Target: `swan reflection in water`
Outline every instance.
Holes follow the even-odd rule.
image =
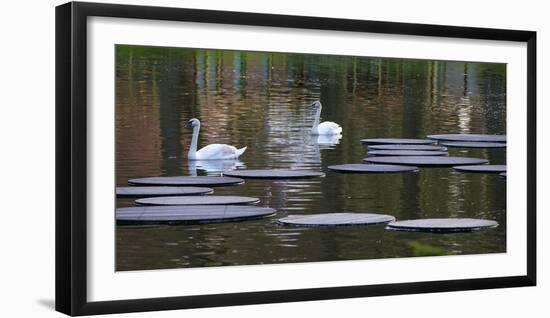
[[[197,176],[197,171],[205,171],[207,175],[221,175],[222,172],[226,170],[234,170],[240,168],[246,168],[246,165],[241,161],[237,159],[229,159],[227,160],[192,160],[188,161],[188,165],[189,175],[193,176]]]
[[[315,146],[317,150],[318,149],[334,149],[336,145],[340,143],[340,139],[342,138],[342,134],[336,134],[334,135],[311,135],[309,142],[310,144]]]

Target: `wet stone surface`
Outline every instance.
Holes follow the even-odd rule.
[[[487,173],[501,173],[506,172],[506,165],[476,165],[468,166],[470,165],[467,166],[460,166],[454,167],[452,168],[456,170],[462,172]]]
[[[142,186],[138,187],[134,186],[128,187],[116,187],[116,193],[117,197],[129,197],[152,196],[162,196],[185,195],[192,195],[209,194],[213,192],[213,189],[204,187],[181,187],[159,186]]]
[[[409,165],[422,166],[444,166],[467,165],[485,164],[488,163],[488,160],[477,158],[464,157],[442,156],[387,156],[383,157],[375,157],[365,158],[364,162],[368,163],[385,164]]]
[[[369,151],[370,150],[407,150],[430,151],[446,151],[447,149],[448,148],[442,146],[436,145],[419,145],[411,144],[407,145],[399,144],[384,144],[380,145],[374,144],[368,146]]]
[[[138,186],[145,185],[156,185],[179,186],[216,186],[233,185],[240,184],[244,182],[244,180],[237,178],[226,177],[210,176],[175,176],[173,177],[151,177],[132,179],[128,181],[129,184]]]
[[[136,204],[143,205],[222,205],[245,204],[249,204],[258,203],[259,199],[254,197],[238,196],[226,196],[212,195],[210,196],[180,196],[166,197],[146,198],[135,200]]]
[[[120,208],[116,210],[116,220],[118,225],[149,224],[186,224],[217,223],[243,221],[251,219],[256,219],[269,216],[275,213],[275,209],[263,207],[226,205],[216,206],[202,206],[149,206]]]
[[[411,172],[416,171],[418,168],[414,166],[392,165],[378,164],[343,164],[341,165],[336,165],[328,166],[328,169],[333,171],[345,173],[388,173]]]
[[[374,156],[447,156],[448,154],[447,152],[439,151],[430,151],[408,150],[372,150],[374,151],[370,151],[366,154]]]
[[[438,232],[442,233],[447,232],[470,232],[495,227],[499,224],[495,221],[482,219],[460,218],[440,218],[436,219],[423,219],[399,221],[392,222],[388,224],[387,228],[393,230],[409,231],[432,232]]]
[[[305,170],[298,170],[276,169],[266,169],[248,170],[242,169],[244,170],[236,170],[223,172],[225,176],[230,176],[243,178],[264,179],[293,179],[308,178],[323,177],[326,175],[324,173],[320,172]]]
[[[372,138],[370,139],[361,139],[361,143],[366,144],[391,144],[414,145],[428,145],[433,144],[436,142],[434,140],[426,139],[419,139],[397,138]]]
[[[436,135],[428,135],[427,138],[438,140],[451,141],[479,142],[501,142],[506,143],[506,135],[497,135],[475,134],[438,134]]]
[[[290,215],[284,218],[279,219],[278,223],[283,225],[306,226],[339,226],[366,225],[386,223],[396,220],[393,216],[383,214],[363,213],[350,213],[344,212],[342,213],[328,213],[304,215]]]

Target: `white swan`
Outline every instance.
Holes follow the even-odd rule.
[[[342,131],[341,126],[336,123],[328,121],[320,123],[319,124],[322,107],[320,101],[316,101],[310,106],[316,110],[315,119],[313,126],[311,129],[311,135],[339,135]]]
[[[191,145],[188,154],[188,160],[219,160],[236,159],[246,151],[247,147],[239,149],[233,146],[225,144],[211,144],[204,147],[197,151],[198,136],[200,129],[200,122],[197,118],[192,118],[185,127],[192,127],[193,131]]]

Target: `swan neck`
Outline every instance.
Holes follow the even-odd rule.
[[[192,139],[188,155],[189,159],[195,159],[196,157],[197,148],[199,131],[200,131],[200,124],[198,125],[193,127]]]
[[[319,106],[316,111],[314,122],[312,129],[313,130],[315,130],[319,124],[321,111],[322,106]]]

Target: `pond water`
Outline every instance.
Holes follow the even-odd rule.
[[[162,226],[116,226],[116,267],[117,271],[213,266],[330,261],[439,255],[497,253],[506,252],[506,182],[496,174],[461,173],[449,168],[421,168],[418,172],[398,174],[342,174],[326,169],[330,165],[361,162],[367,155],[367,147],[358,141],[367,138],[423,138],[429,134],[452,133],[506,134],[506,67],[502,64],[292,54],[130,46],[118,45],[116,52],[116,185],[125,187],[128,179],[152,176],[215,175],[224,169],[292,168],[326,172],[326,177],[302,180],[248,180],[243,185],[215,188],[215,194],[260,197],[260,205],[277,209],[276,217],[246,222],[198,225]],[[323,212],[377,212],[395,216],[398,220],[443,217],[485,218],[499,221],[499,227],[474,233],[440,234],[387,231],[383,225],[328,228],[302,228],[277,225],[276,219],[291,214],[311,214]],[[225,143],[249,149],[236,161],[188,162],[187,155],[192,132],[184,126],[193,116],[201,120],[199,147],[213,143]],[[322,120],[338,122],[344,129],[340,140],[313,139],[309,134],[314,115],[308,105],[319,99],[323,104]],[[449,148],[450,155],[485,158],[492,164],[506,164],[506,148],[472,149]],[[117,198],[117,207],[132,206],[134,200]]]

